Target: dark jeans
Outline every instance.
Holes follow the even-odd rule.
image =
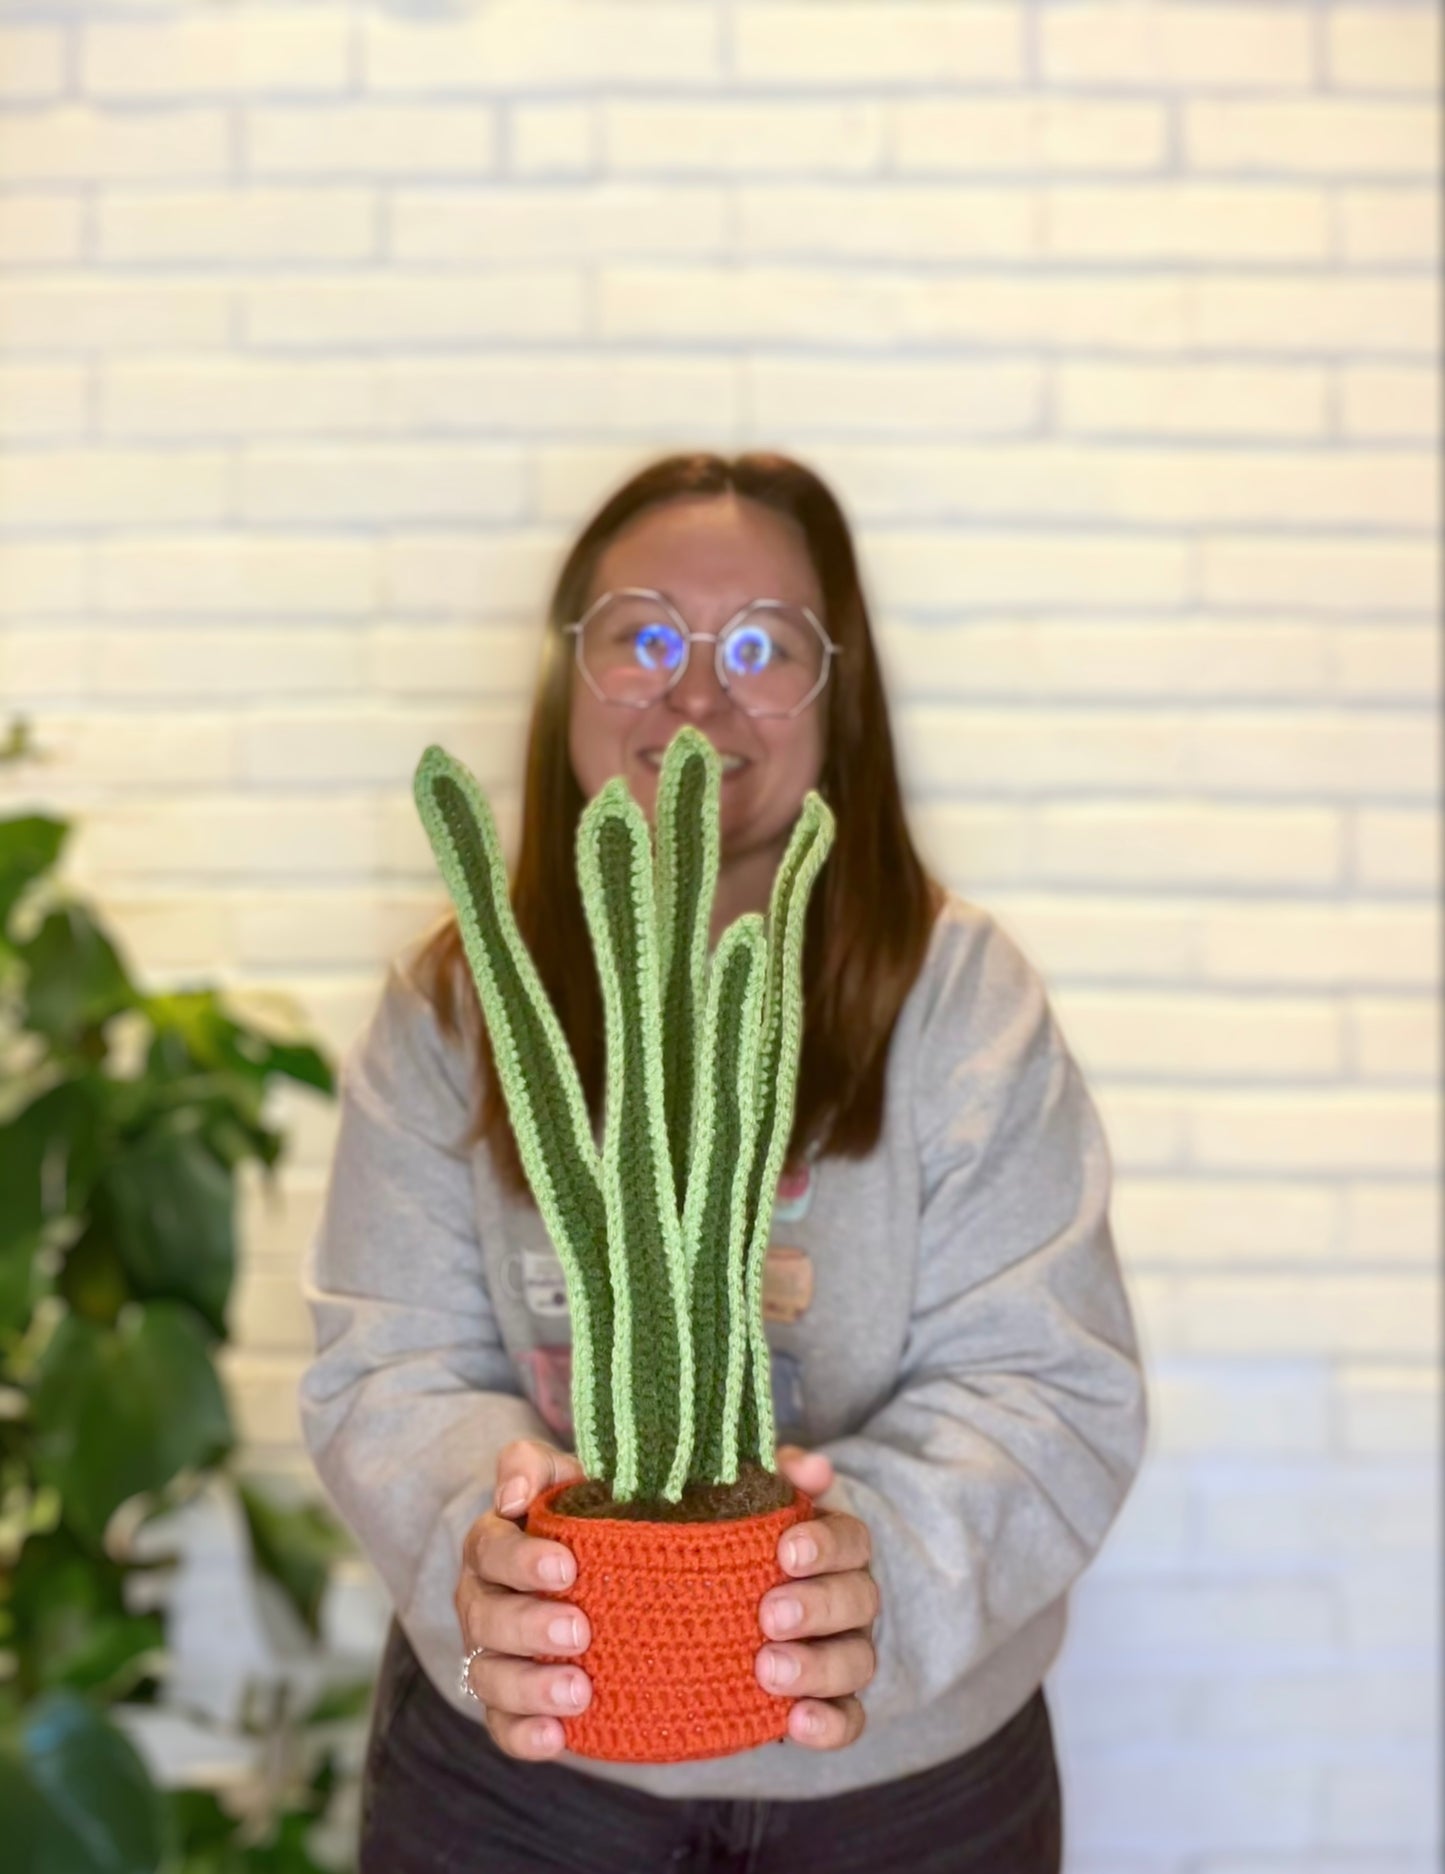
[[[917,1774],[841,1794],[808,1800],[666,1799],[593,1777],[558,1762],[522,1762],[499,1750],[485,1727],[460,1713],[435,1689],[394,1621],[382,1662],[366,1762],[359,1874],[653,1874],[712,1874],[889,1874],[1060,1874],[1062,1851],[1061,1801],[1049,1713],[1041,1687],[1000,1730],[971,1750]]]

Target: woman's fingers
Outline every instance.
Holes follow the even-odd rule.
[[[577,1716],[591,1700],[591,1685],[587,1674],[578,1668],[540,1664],[499,1654],[486,1653],[471,1663],[470,1674],[472,1689],[489,1710],[510,1717],[537,1715]]]
[[[465,1538],[455,1604],[467,1651],[488,1648],[469,1666],[469,1684],[483,1705],[485,1725],[500,1751],[525,1761],[556,1757],[566,1746],[560,1717],[577,1715],[591,1700],[590,1677],[578,1665],[558,1664],[554,1655],[581,1654],[590,1643],[590,1625],[583,1611],[563,1601],[541,1596],[565,1591],[576,1579],[576,1560],[563,1544],[526,1535],[517,1524],[536,1495],[553,1483],[584,1476],[577,1459],[538,1440],[518,1440],[504,1448],[498,1459],[494,1507],[477,1518]]]
[[[838,1698],[854,1693],[870,1683],[877,1665],[872,1641],[863,1633],[849,1633],[836,1638],[811,1641],[800,1645],[771,1643],[760,1649],[756,1663],[757,1679],[766,1691],[790,1697]]]
[[[591,1631],[586,1613],[571,1604],[541,1600],[468,1577],[458,1592],[457,1610],[468,1652],[483,1645],[495,1653],[538,1659],[555,1654],[582,1654],[590,1643]]]
[[[484,1722],[498,1748],[508,1755],[522,1760],[541,1761],[559,1755],[565,1746],[565,1736],[561,1723],[555,1718],[520,1717],[488,1709]]]
[[[499,1515],[520,1516],[535,1497],[553,1484],[563,1481],[581,1481],[586,1475],[576,1456],[539,1440],[525,1439],[510,1442],[498,1454],[494,1506]]]
[[[880,1593],[876,1582],[868,1571],[861,1569],[823,1576],[811,1581],[796,1581],[772,1590],[761,1600],[759,1613],[762,1630],[769,1638],[805,1639],[869,1628],[880,1610]]]
[[[834,1468],[830,1459],[823,1453],[810,1451],[797,1445],[782,1444],[775,1447],[778,1468],[788,1480],[809,1495],[815,1497],[823,1493],[833,1481]]]
[[[484,1721],[498,1748],[515,1757],[534,1761],[557,1755],[565,1746],[565,1735],[554,1714],[570,1717],[585,1709],[591,1698],[591,1681],[581,1666],[538,1661],[522,1655],[580,1654],[589,1642],[587,1616],[563,1603],[543,1601],[466,1576],[458,1597],[458,1608],[469,1651],[481,1645],[491,1649],[470,1663],[469,1683],[484,1707]]]
[[[860,1519],[843,1511],[821,1513],[786,1529],[779,1539],[777,1554],[784,1571],[794,1577],[816,1576],[838,1571],[866,1568],[871,1560],[871,1536],[867,1525]]]
[[[576,1572],[575,1558],[563,1543],[524,1534],[513,1522],[491,1510],[476,1519],[467,1533],[463,1547],[463,1575],[469,1573],[482,1580],[521,1591],[564,1589],[574,1583]]]
[[[834,1701],[800,1699],[791,1707],[788,1716],[788,1736],[791,1741],[812,1749],[835,1750],[847,1747],[861,1735],[867,1718],[860,1701],[854,1695]]]

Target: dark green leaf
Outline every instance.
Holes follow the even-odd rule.
[[[279,1074],[329,1095],[336,1090],[333,1066],[321,1051],[309,1045],[267,1042],[263,1059],[264,1068],[267,1073]]]
[[[51,912],[31,938],[16,948],[29,973],[23,996],[27,1025],[58,1042],[74,1045],[80,1031],[91,1028],[122,1008],[134,1006],[140,1001],[115,947],[85,907],[72,902]]]
[[[330,1874],[324,1865],[315,1860],[309,1851],[308,1838],[314,1823],[314,1817],[305,1813],[290,1813],[280,1817],[274,1841],[253,1847],[246,1853],[243,1864],[248,1874]]]
[[[75,1313],[89,1320],[112,1325],[127,1302],[134,1300],[136,1295],[109,1228],[92,1222],[67,1252],[56,1283],[57,1291]]]
[[[0,1248],[0,1347],[9,1338],[23,1333],[30,1319],[36,1297],[33,1245],[16,1244]]]
[[[37,1472],[61,1492],[66,1524],[89,1545],[99,1548],[108,1519],[118,1505],[140,1492],[158,1491],[185,1467],[205,1467],[227,1452],[234,1439],[226,1403],[212,1365],[204,1326],[185,1304],[157,1301],[128,1308],[113,1330],[70,1316],[63,1320],[43,1354],[33,1403]]]
[[[86,1078],[61,1080],[0,1126],[0,1189],[5,1195],[0,1210],[0,1250],[23,1244],[36,1248],[47,1221],[81,1212],[103,1153],[102,1115],[94,1082]]]
[[[54,1693],[30,1708],[19,1731],[0,1739],[0,1814],[5,1820],[5,1866],[19,1874],[155,1874],[164,1850],[164,1803],[139,1755],[124,1735],[73,1693]]]
[[[240,1826],[240,1819],[228,1813],[211,1791],[187,1789],[170,1792],[167,1799],[172,1821],[173,1839],[182,1852],[190,1854],[228,1842]]]
[[[115,1563],[87,1552],[64,1527],[31,1537],[23,1546],[11,1580],[9,1603],[23,1688],[27,1695],[63,1683],[85,1690],[107,1675],[103,1653],[114,1649],[116,1624],[128,1622],[122,1588],[122,1570]],[[158,1622],[150,1630],[158,1637]]]
[[[109,1223],[116,1250],[139,1297],[175,1297],[191,1303],[220,1336],[226,1334],[225,1311],[235,1271],[233,1179],[198,1136],[199,1116],[193,1111],[179,1111],[166,1116],[141,1138],[124,1146],[109,1166],[97,1194],[98,1208]]]
[[[319,1726],[345,1722],[363,1717],[369,1712],[375,1689],[375,1681],[369,1677],[330,1687],[320,1694],[314,1703],[303,1714],[303,1724]]]
[[[247,1517],[256,1564],[279,1584],[313,1635],[317,1633],[321,1601],[333,1561],[352,1547],[345,1533],[323,1509],[313,1503],[290,1508],[277,1503],[252,1484],[241,1483],[237,1488]]]
[[[69,823],[44,816],[30,815],[0,820],[0,930],[5,930],[13,907],[30,884],[55,865],[70,831]]]
[[[275,1041],[258,1028],[229,1016],[222,1005],[223,991],[200,989],[165,993],[145,997],[145,1007],[160,1037],[167,1037],[172,1056],[178,1047],[196,1065],[226,1073],[250,1083],[259,1097],[269,1076],[278,1074],[327,1093],[334,1091],[333,1067],[316,1047],[299,1041]]]
[[[62,1671],[53,1674],[53,1681],[102,1697],[108,1703],[129,1695],[140,1681],[160,1670],[165,1649],[164,1623],[157,1614],[125,1615],[100,1618],[86,1633]]]

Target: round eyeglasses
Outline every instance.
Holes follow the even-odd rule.
[[[683,676],[693,642],[715,643],[714,666],[720,685],[738,707],[753,716],[795,717],[817,697],[827,683],[833,658],[841,654],[810,607],[769,599],[752,599],[715,633],[694,633],[666,595],[652,588],[624,588],[601,595],[580,619],[563,627],[564,634],[576,637],[576,663],[589,687],[603,702],[645,709],[668,693]]]

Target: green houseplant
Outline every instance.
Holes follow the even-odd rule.
[[[816,791],[806,797],[775,879],[767,918],[749,912],[730,924],[708,954],[719,857],[720,759],[704,735],[685,726],[666,750],[658,786],[655,839],[620,776],[608,782],[582,812],[577,829],[578,874],[604,1005],[607,1062],[604,1141],[598,1150],[573,1057],[511,914],[506,870],[489,805],[466,767],[433,744],[416,769],[415,797],[459,922],[525,1171],[563,1266],[573,1328],[572,1414],[585,1481],[548,1491],[530,1508],[527,1529],[567,1542],[579,1561],[571,1600],[589,1612],[594,1638],[581,1663],[594,1680],[592,1705],[563,1726],[577,1754],[656,1762],[729,1753],[786,1733],[787,1703],[764,1694],[753,1676],[757,1600],[777,1580],[776,1537],[813,1507],[776,1469],[768,1345],[763,1332],[762,1277],[775,1190],[791,1131],[802,1026],[802,950],[808,897],[833,840],[833,815]],[[642,1600],[654,1638],[645,1654],[637,1648],[634,1612]]]
[[[312,1632],[340,1532],[316,1506],[277,1502],[234,1468],[235,1434],[214,1359],[228,1338],[227,1309],[235,1266],[234,1177],[247,1160],[272,1170],[285,1143],[262,1119],[264,1094],[278,1076],[329,1094],[333,1071],[317,1049],[235,1018],[218,992],[204,987],[151,995],[140,989],[98,917],[51,879],[70,829],[65,820],[28,813],[0,820],[0,1644],[0,1814],[6,1829],[5,1861],[35,1874],[235,1874],[266,1869],[309,1874],[308,1832],[327,1812],[337,1776],[323,1744],[293,1757],[260,1813],[234,1815],[207,1791],[162,1791],[113,1713],[160,1703],[167,1663],[164,1597],[134,1592],[175,1558],[143,1555],[139,1531],[208,1483],[224,1480],[243,1506],[255,1564],[277,1583]],[[324,1721],[358,1705],[363,1688],[327,1695],[313,1714]],[[29,752],[12,734],[6,759]]]

